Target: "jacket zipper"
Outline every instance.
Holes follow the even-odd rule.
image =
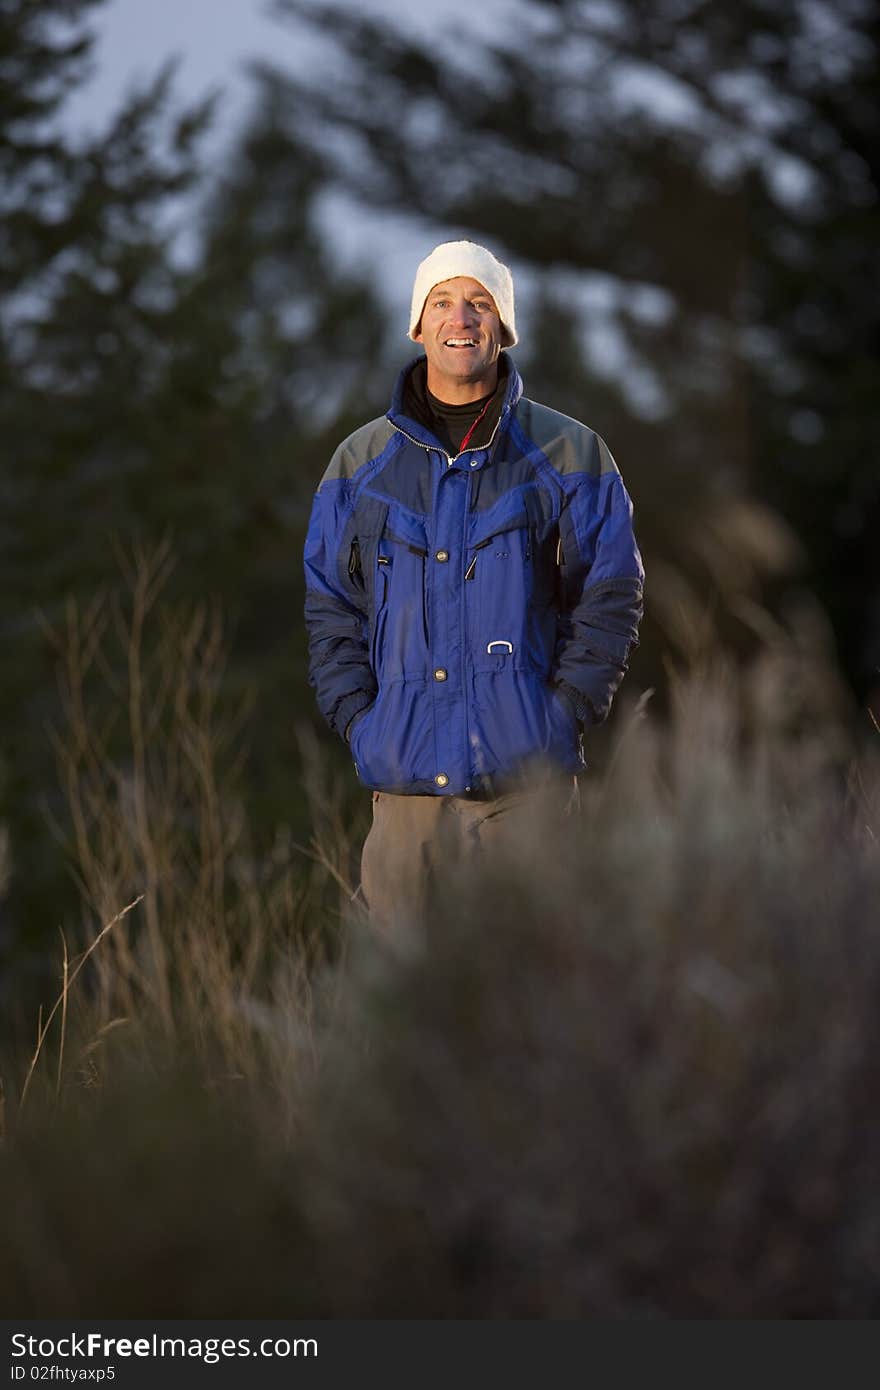
[[[435,450],[433,446],[426,444],[410,435],[392,420],[390,420],[394,428],[412,443],[424,449],[428,452],[438,452],[447,458],[447,466],[450,466],[455,459],[439,446],[439,442]]]
[[[454,456],[449,455],[438,443],[436,447],[426,444],[410,435],[405,430],[389,417],[389,423],[408,440],[429,452],[440,452],[447,460],[447,466],[451,466],[454,461],[466,453],[474,453],[491,448],[507,410],[503,408],[489,439],[485,444],[461,450]]]
[[[492,543],[494,536],[491,536],[479,542],[472,547],[474,554],[468,566],[464,576],[465,580],[474,580],[475,569],[477,558],[477,553],[480,549],[484,548]]]
[[[465,752],[467,761],[465,766],[466,790],[469,791],[471,787],[470,761],[471,757],[470,724],[468,689],[469,678],[466,621],[466,591],[462,583],[461,590],[460,617],[460,635],[462,658],[462,688],[465,722]],[[462,530],[462,550],[464,555],[466,545],[471,485],[471,476],[466,475],[466,491]]]
[[[474,453],[491,448],[502,422],[508,412],[505,407],[501,412],[490,437],[486,444],[462,450],[455,456],[451,456],[439,446],[435,449],[410,435],[392,420],[389,420],[393,427],[412,443],[423,448],[427,453],[438,452],[447,458],[447,467],[451,467],[456,458],[460,457],[465,453]],[[462,586],[460,608],[460,623],[463,669],[462,691],[464,704],[465,730],[469,729],[468,672],[465,665],[466,655],[466,609],[465,598],[466,592]],[[462,551],[465,552],[470,496],[470,476],[467,475],[467,492],[463,516],[462,539]],[[465,573],[465,579],[473,577],[474,560]],[[470,780],[470,753],[467,752],[467,775]],[[467,790],[471,790],[469,781]]]

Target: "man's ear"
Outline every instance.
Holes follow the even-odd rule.
[[[421,319],[419,323],[414,331],[412,336],[414,341],[421,343],[423,338],[421,327]]]

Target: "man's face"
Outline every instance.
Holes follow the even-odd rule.
[[[497,379],[497,361],[501,347],[502,327],[494,299],[477,280],[469,277],[457,277],[436,284],[427,297],[415,339],[423,345],[427,359],[427,382],[429,390],[440,399],[452,404],[474,400],[494,389]]]

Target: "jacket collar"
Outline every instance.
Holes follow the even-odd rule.
[[[427,428],[404,413],[403,404],[406,379],[415,366],[424,359],[420,356],[407,363],[399,373],[395,386],[390,407],[386,417],[395,427],[425,446],[434,449],[441,448],[438,440]],[[510,356],[503,352],[508,371],[507,385],[496,432],[504,428],[508,417],[521,397],[523,389],[522,380]]]

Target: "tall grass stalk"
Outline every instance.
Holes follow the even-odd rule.
[[[19,1104],[19,1113],[24,1109],[31,1080],[41,1055],[45,1041],[54,1018],[60,1007],[62,1012],[61,1019],[55,1093],[57,1098],[60,1092],[63,1073],[64,1046],[67,1021],[67,1008],[70,989],[82,968],[108,932],[142,900],[144,895],[140,895],[104,925],[70,972],[66,939],[62,931],[63,954],[62,983],[61,991],[52,1008],[44,1020],[40,1011],[37,1043],[23,1082]]]

